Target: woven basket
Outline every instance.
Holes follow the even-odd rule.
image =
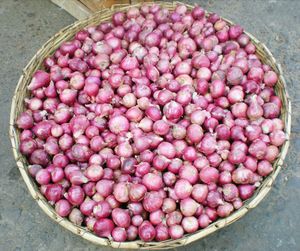
[[[211,224],[206,228],[198,231],[192,234],[186,234],[183,238],[176,240],[169,240],[161,242],[144,242],[140,240],[128,242],[115,242],[104,238],[100,238],[85,228],[73,224],[66,218],[60,217],[40,192],[35,182],[28,173],[28,164],[25,157],[19,152],[19,131],[15,125],[16,119],[24,109],[24,100],[29,94],[26,88],[30,82],[33,74],[36,70],[42,67],[42,63],[44,58],[49,56],[59,47],[62,42],[67,41],[73,38],[74,34],[86,26],[98,24],[103,21],[109,20],[116,9],[125,11],[130,7],[134,6],[139,7],[142,3],[134,5],[114,5],[109,9],[104,9],[94,14],[87,19],[80,21],[68,26],[61,30],[44,44],[41,49],[37,52],[24,69],[17,86],[12,101],[9,132],[12,145],[13,152],[17,165],[26,184],[33,198],[48,216],[67,229],[80,236],[96,244],[119,248],[146,249],[167,249],[185,245],[202,238],[232,223],[242,217],[251,209],[257,206],[260,201],[268,194],[276,177],[281,169],[283,162],[288,150],[291,126],[291,104],[286,87],[286,83],[283,77],[281,68],[271,53],[264,44],[258,41],[255,37],[250,34],[245,32],[256,46],[257,50],[257,54],[263,63],[270,65],[275,72],[280,76],[275,88],[277,94],[281,99],[283,104],[281,113],[281,117],[285,124],[285,129],[288,139],[282,147],[278,158],[274,164],[274,171],[267,177],[264,180],[253,196],[245,202],[243,207],[233,213],[228,217],[219,220]],[[170,10],[174,10],[175,6],[181,2],[155,2]],[[185,4],[190,10],[193,6]],[[231,26],[233,23],[225,19]]]

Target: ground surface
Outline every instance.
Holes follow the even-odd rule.
[[[299,167],[300,161],[300,100],[297,96],[300,92],[299,60],[300,56],[300,1],[294,0],[268,0],[244,1],[201,0],[200,4],[206,8],[239,23],[267,45],[281,64],[288,83],[288,87],[293,103],[293,112],[292,143],[283,169],[276,180],[275,185],[267,197],[259,206],[237,222],[224,229],[190,245],[176,249],[181,251],[186,250],[241,250],[245,251],[260,250],[268,251],[275,250],[300,250],[300,171]],[[80,250],[109,250],[108,248],[95,246],[85,241],[51,221],[42,211],[30,196],[15,164],[10,148],[10,143],[8,137],[8,124],[11,98],[22,69],[38,49],[47,39],[64,26],[72,23],[75,19],[47,0],[0,0],[0,56],[1,62],[0,77],[0,136],[0,161],[1,165],[0,186],[0,250],[5,251],[16,250],[37,251]]]

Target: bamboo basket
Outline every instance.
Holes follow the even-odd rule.
[[[143,3],[139,3],[134,5],[122,4],[114,5],[109,8],[103,9],[86,19],[74,23],[64,28],[46,42],[37,52],[24,69],[16,88],[12,101],[10,116],[9,134],[12,146],[13,153],[18,167],[31,195],[38,204],[49,217],[65,228],[87,240],[95,244],[113,247],[114,248],[145,249],[167,249],[185,245],[202,238],[224,227],[229,225],[242,217],[250,210],[257,206],[269,192],[282,166],[288,150],[290,142],[291,122],[291,102],[287,92],[286,83],[283,76],[281,68],[267,47],[252,35],[246,32],[256,46],[257,50],[257,54],[263,62],[271,66],[275,72],[279,75],[279,79],[276,85],[275,90],[283,102],[281,117],[285,124],[285,130],[288,140],[285,142],[277,159],[273,166],[274,170],[269,176],[264,179],[261,185],[256,191],[254,195],[244,203],[244,206],[227,217],[219,220],[211,224],[206,228],[198,231],[192,234],[187,234],[181,239],[158,242],[144,242],[139,240],[128,242],[115,242],[108,239],[99,237],[84,227],[75,225],[66,218],[60,217],[40,192],[37,185],[28,172],[28,164],[25,157],[19,152],[19,131],[15,125],[16,118],[24,110],[23,101],[29,94],[26,87],[30,83],[33,73],[42,66],[43,59],[53,53],[59,46],[63,42],[72,39],[74,34],[83,28],[90,25],[98,24],[103,21],[109,20],[114,12],[117,10],[125,11],[130,7],[134,6],[139,7]],[[172,11],[179,2],[155,2]],[[189,10],[194,6],[186,4]],[[224,19],[231,25],[231,21]]]

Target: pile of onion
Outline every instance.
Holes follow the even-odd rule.
[[[77,33],[73,40],[63,43],[55,53],[44,61],[44,69],[36,71],[28,88],[32,95],[25,100],[26,110],[18,116],[16,123],[21,132],[19,151],[28,158],[30,164],[28,170],[39,186],[41,192],[60,216],[69,218],[74,224],[86,227],[100,237],[110,238],[118,242],[140,239],[144,241],[159,241],[182,238],[185,233],[192,233],[207,226],[218,219],[228,216],[254,194],[255,190],[273,170],[272,164],[276,159],[286,139],[283,121],[279,118],[282,102],[273,90],[279,76],[267,65],[263,64],[255,53],[257,49],[239,25],[230,26],[216,14],[205,15],[205,11],[199,6],[190,11],[183,5],[179,5],[171,12],[155,4],[143,5],[140,9],[133,7],[126,12],[115,12],[111,21],[88,27]]]

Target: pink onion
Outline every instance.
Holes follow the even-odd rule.
[[[162,188],[163,184],[162,177],[157,174],[153,173],[149,173],[145,175],[144,175],[142,180],[143,184],[147,187],[147,189],[152,191],[156,191]]]
[[[112,236],[113,240],[118,242],[122,242],[126,241],[127,237],[127,233],[125,229],[120,227],[115,227],[117,228],[114,228],[112,232]]]
[[[283,144],[286,140],[287,139],[285,133],[283,131],[279,130],[274,130],[270,135],[270,139],[272,144],[276,146],[280,146],[283,145]]]
[[[266,176],[270,174],[273,170],[273,168],[270,162],[266,160],[263,160],[259,162],[257,166],[257,170],[258,174],[262,176]]]
[[[235,200],[239,196],[239,192],[237,186],[233,184],[225,184],[223,187],[223,191],[222,189],[223,195],[225,200],[230,202]]]
[[[126,184],[127,183],[119,183],[115,185],[113,191],[113,195],[115,196],[116,200],[122,203],[127,202],[129,199],[129,193],[128,188]]]
[[[198,230],[199,226],[199,224],[197,218],[196,218],[192,216],[188,217],[184,217],[182,221],[182,226],[185,231],[185,232],[190,233],[192,233]]]
[[[159,194],[158,192],[152,191],[148,193],[147,193],[143,201],[143,206],[145,210],[149,212],[153,212],[157,210],[161,207],[163,203],[163,199],[162,198]]]
[[[64,217],[68,216],[70,214],[71,210],[71,204],[66,200],[62,199],[58,201],[55,204],[55,210],[58,214],[59,216]]]
[[[247,184],[252,183],[254,178],[253,175],[254,175],[252,171],[246,168],[240,167],[233,171],[232,176],[232,180],[237,184]]]
[[[156,231],[152,224],[148,221],[145,221],[139,226],[138,231],[139,235],[141,239],[141,240],[146,241],[146,242],[151,241],[155,238],[156,232]]]
[[[179,119],[183,114],[183,109],[181,105],[174,101],[171,101],[164,106],[163,111],[163,112],[167,119],[172,120]]]
[[[190,198],[187,198],[180,201],[180,209],[183,215],[186,216],[193,216],[196,212],[199,205],[196,201]]]
[[[255,186],[251,185],[241,185],[237,188],[239,189],[239,194],[240,198],[244,200],[248,199],[253,195],[255,190]]]
[[[199,226],[202,228],[205,228],[212,222],[209,217],[205,214],[201,214],[198,219]]]
[[[114,208],[112,212],[112,218],[114,222],[117,226],[126,228],[129,227],[130,223],[131,223],[131,219],[128,211],[123,209],[118,208]]]
[[[232,212],[234,209],[233,205],[227,202],[225,202],[224,205],[222,205],[218,206],[217,211],[218,216],[223,218],[229,216]]]
[[[66,199],[73,205],[79,205],[83,202],[84,198],[84,193],[83,189],[79,186],[75,186],[77,185],[70,187],[67,194],[65,194]]]
[[[175,240],[175,239],[179,239],[183,237],[184,231],[183,227],[179,225],[172,225],[169,229],[169,234],[171,238]]]
[[[103,180],[98,181],[96,185],[96,189],[98,193],[102,195],[104,197],[106,197],[110,195],[111,193],[112,195],[113,190],[113,186],[114,182],[110,180],[105,179],[101,179]]]
[[[140,184],[132,184],[129,189],[129,199],[132,201],[141,201],[145,195],[147,191],[146,187],[144,185]]]
[[[95,222],[93,229],[97,236],[98,235],[100,237],[107,237],[111,236],[111,234],[114,228],[114,224],[112,220],[108,219],[100,219]]]
[[[263,159],[266,154],[267,148],[267,146],[265,142],[261,140],[257,139],[249,146],[249,152],[250,154],[258,159]]]
[[[187,180],[181,179],[175,183],[175,192],[179,199],[184,199],[188,197],[189,197],[192,192],[192,186]]]
[[[209,168],[205,168],[201,169],[199,176],[200,176],[201,181],[202,181],[207,184],[214,183],[216,183],[219,177],[219,173],[217,169],[212,167],[207,167]]]
[[[163,241],[169,239],[168,227],[163,224],[160,224],[155,227],[156,235],[155,239],[158,241]]]
[[[50,75],[47,73],[41,70],[37,70],[39,71],[36,71],[29,85],[28,86],[28,90],[32,91],[37,89],[43,87],[47,86],[50,82]]]

